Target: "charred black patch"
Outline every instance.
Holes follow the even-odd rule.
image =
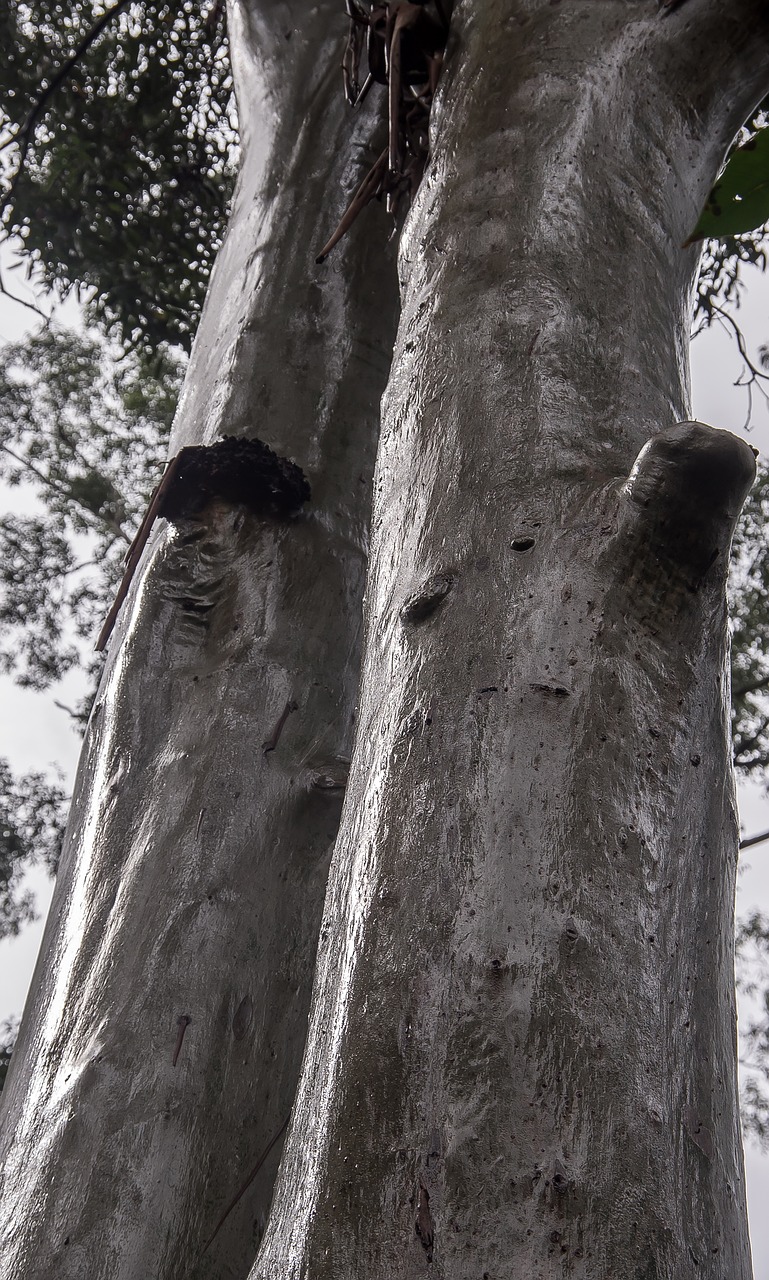
[[[210,446],[187,446],[180,451],[169,468],[167,484],[163,486],[156,514],[172,522],[198,516],[213,499],[242,504],[258,514],[281,518],[293,516],[310,497],[310,486],[301,469],[294,463],[278,455],[261,440],[225,437]]]
[[[156,518],[161,516],[172,522],[198,517],[214,499],[244,506],[261,516],[285,518],[295,515],[311,495],[309,483],[299,467],[276,453],[261,441],[235,437],[225,437],[209,446],[185,446],[169,463],[162,479],[153,494],[149,506],[127,555],[125,571],[116,596],[96,643],[97,653],[105,648]]]

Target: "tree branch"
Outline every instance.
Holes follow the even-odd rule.
[[[750,837],[748,837],[740,841],[739,846],[740,850],[750,847],[769,840],[769,830],[763,832]]]
[[[732,698],[738,698],[743,697],[751,693],[769,688],[769,673],[743,685],[732,689]]]
[[[114,521],[100,516],[78,499],[67,486],[47,475],[27,459],[17,453],[6,444],[0,442],[0,450],[9,456],[26,471],[33,475],[45,487],[49,489],[63,499],[76,505],[88,520],[94,523],[95,528],[106,528],[111,532],[120,537],[126,542],[130,543],[131,539],[122,527]]]

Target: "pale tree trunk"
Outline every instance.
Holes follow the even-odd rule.
[[[755,467],[747,444],[687,422],[687,332],[695,252],[681,250],[734,131],[769,84],[769,22],[757,1],[690,0],[668,18],[634,0],[459,0],[435,113],[433,159],[401,241],[402,317],[384,415],[377,472],[358,734],[324,915],[308,1046],[267,1233],[251,1280],[590,1278],[747,1280],[751,1273],[736,1092],[732,917],[738,829],[728,759],[725,579],[731,531]]]
[[[243,126],[243,163],[230,231],[219,258],[170,449],[227,435],[256,436],[304,468],[313,496],[298,519],[280,521],[219,502],[175,531],[160,523],[111,642],[109,666],[89,726],[70,833],[33,989],[4,1098],[0,1274],[9,1280],[191,1280],[246,1276],[264,1227],[281,1144],[206,1248],[219,1220],[290,1113],[304,1042],[328,859],[337,829],[352,738],[371,489],[379,413],[397,321],[395,266],[384,217],[344,244],[321,270],[313,264],[353,184],[373,159],[370,118],[351,119],[342,102],[339,62],[345,19],[336,0],[307,6],[299,1],[232,10],[232,44]],[[264,751],[287,705],[295,703],[272,752]]]

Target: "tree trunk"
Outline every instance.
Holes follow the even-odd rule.
[[[377,465],[363,673],[356,747],[327,896],[308,1045],[271,1216],[251,1280],[513,1279],[627,1277],[633,1280],[747,1280],[750,1270],[736,1086],[732,916],[738,829],[728,759],[725,579],[731,531],[755,467],[748,445],[687,421],[687,332],[695,253],[681,249],[734,132],[769,82],[769,26],[763,5],[692,0],[667,17],[630,0],[460,0],[435,114],[433,159],[401,241],[402,313]]]
[[[0,1274],[10,1280],[180,1280],[246,1277],[264,1227],[281,1144],[218,1230],[216,1225],[289,1115],[301,1059],[328,862],[344,795],[359,667],[360,618],[379,407],[398,317],[393,250],[382,250],[389,231],[381,215],[318,270],[312,260],[340,214],[346,191],[372,161],[371,116],[351,119],[342,102],[339,58],[345,20],[336,0],[324,0],[310,10],[298,3],[233,9],[231,29],[243,130],[243,161],[230,231],[215,272],[170,451],[229,435],[257,437],[302,466],[312,486],[312,500],[298,518],[284,522],[220,501],[174,530],[160,522],[111,642],[109,663],[88,730],[68,843],[30,1000],[4,1097]]]
[[[359,732],[326,909],[308,1049],[272,1214],[253,1280],[526,1277],[747,1280],[749,1264],[735,1087],[731,920],[737,828],[727,762],[724,577],[731,528],[753,468],[749,449],[686,418],[686,331],[695,254],[680,250],[733,133],[768,82],[769,24],[759,0],[691,0],[663,20],[648,0],[459,0],[434,122],[434,155],[402,242],[403,315],[382,427]],[[243,1277],[256,1250],[277,1154],[214,1236],[217,1223],[289,1111],[301,1049],[319,907],[350,733],[369,462],[394,313],[385,257],[361,225],[318,276],[307,262],[338,214],[322,207],[358,164],[336,88],[338,3],[249,2],[232,15],[246,153],[233,226],[217,269],[173,445],[255,434],[303,466],[314,488],[306,515],[284,524],[218,503],[174,534],[157,532],[127,608],[89,734],[72,833],[6,1102],[2,1204],[4,1276],[14,1279]],[[273,751],[262,749],[293,702]]]

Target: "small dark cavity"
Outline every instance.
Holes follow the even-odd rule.
[[[401,610],[401,618],[404,623],[417,625],[425,621],[437,610],[451,590],[454,584],[454,579],[452,575],[445,574],[431,577],[414,593],[406,600]]]
[[[702,1152],[708,1160],[713,1160],[715,1153],[715,1149],[712,1135],[702,1122],[693,1107],[687,1105],[683,1107],[682,1116],[684,1127],[689,1137]]]
[[[552,1183],[554,1190],[559,1194],[564,1194],[568,1188],[569,1183],[569,1179],[563,1166],[560,1161],[556,1160]]]
[[[186,612],[200,617],[204,617],[215,607],[212,601],[206,601],[189,596],[180,597],[179,603]]]
[[[157,513],[172,522],[198,516],[211,501],[218,498],[234,504],[238,503],[261,515],[284,518],[294,515],[311,496],[310,486],[301,469],[294,463],[280,456],[260,440],[227,436],[209,446],[187,446],[181,450],[174,461],[173,470],[161,498]]]
[[[511,548],[516,551],[523,552],[530,550],[535,544],[535,538],[528,536],[515,538],[511,543]]]
[[[566,923],[564,927],[564,936],[569,943],[574,943],[580,938],[579,930],[574,920],[570,918]]]
[[[233,1036],[236,1041],[242,1040],[245,1036],[252,1021],[253,1013],[253,1004],[249,995],[246,995],[239,1004],[232,1020],[232,1030]]]

